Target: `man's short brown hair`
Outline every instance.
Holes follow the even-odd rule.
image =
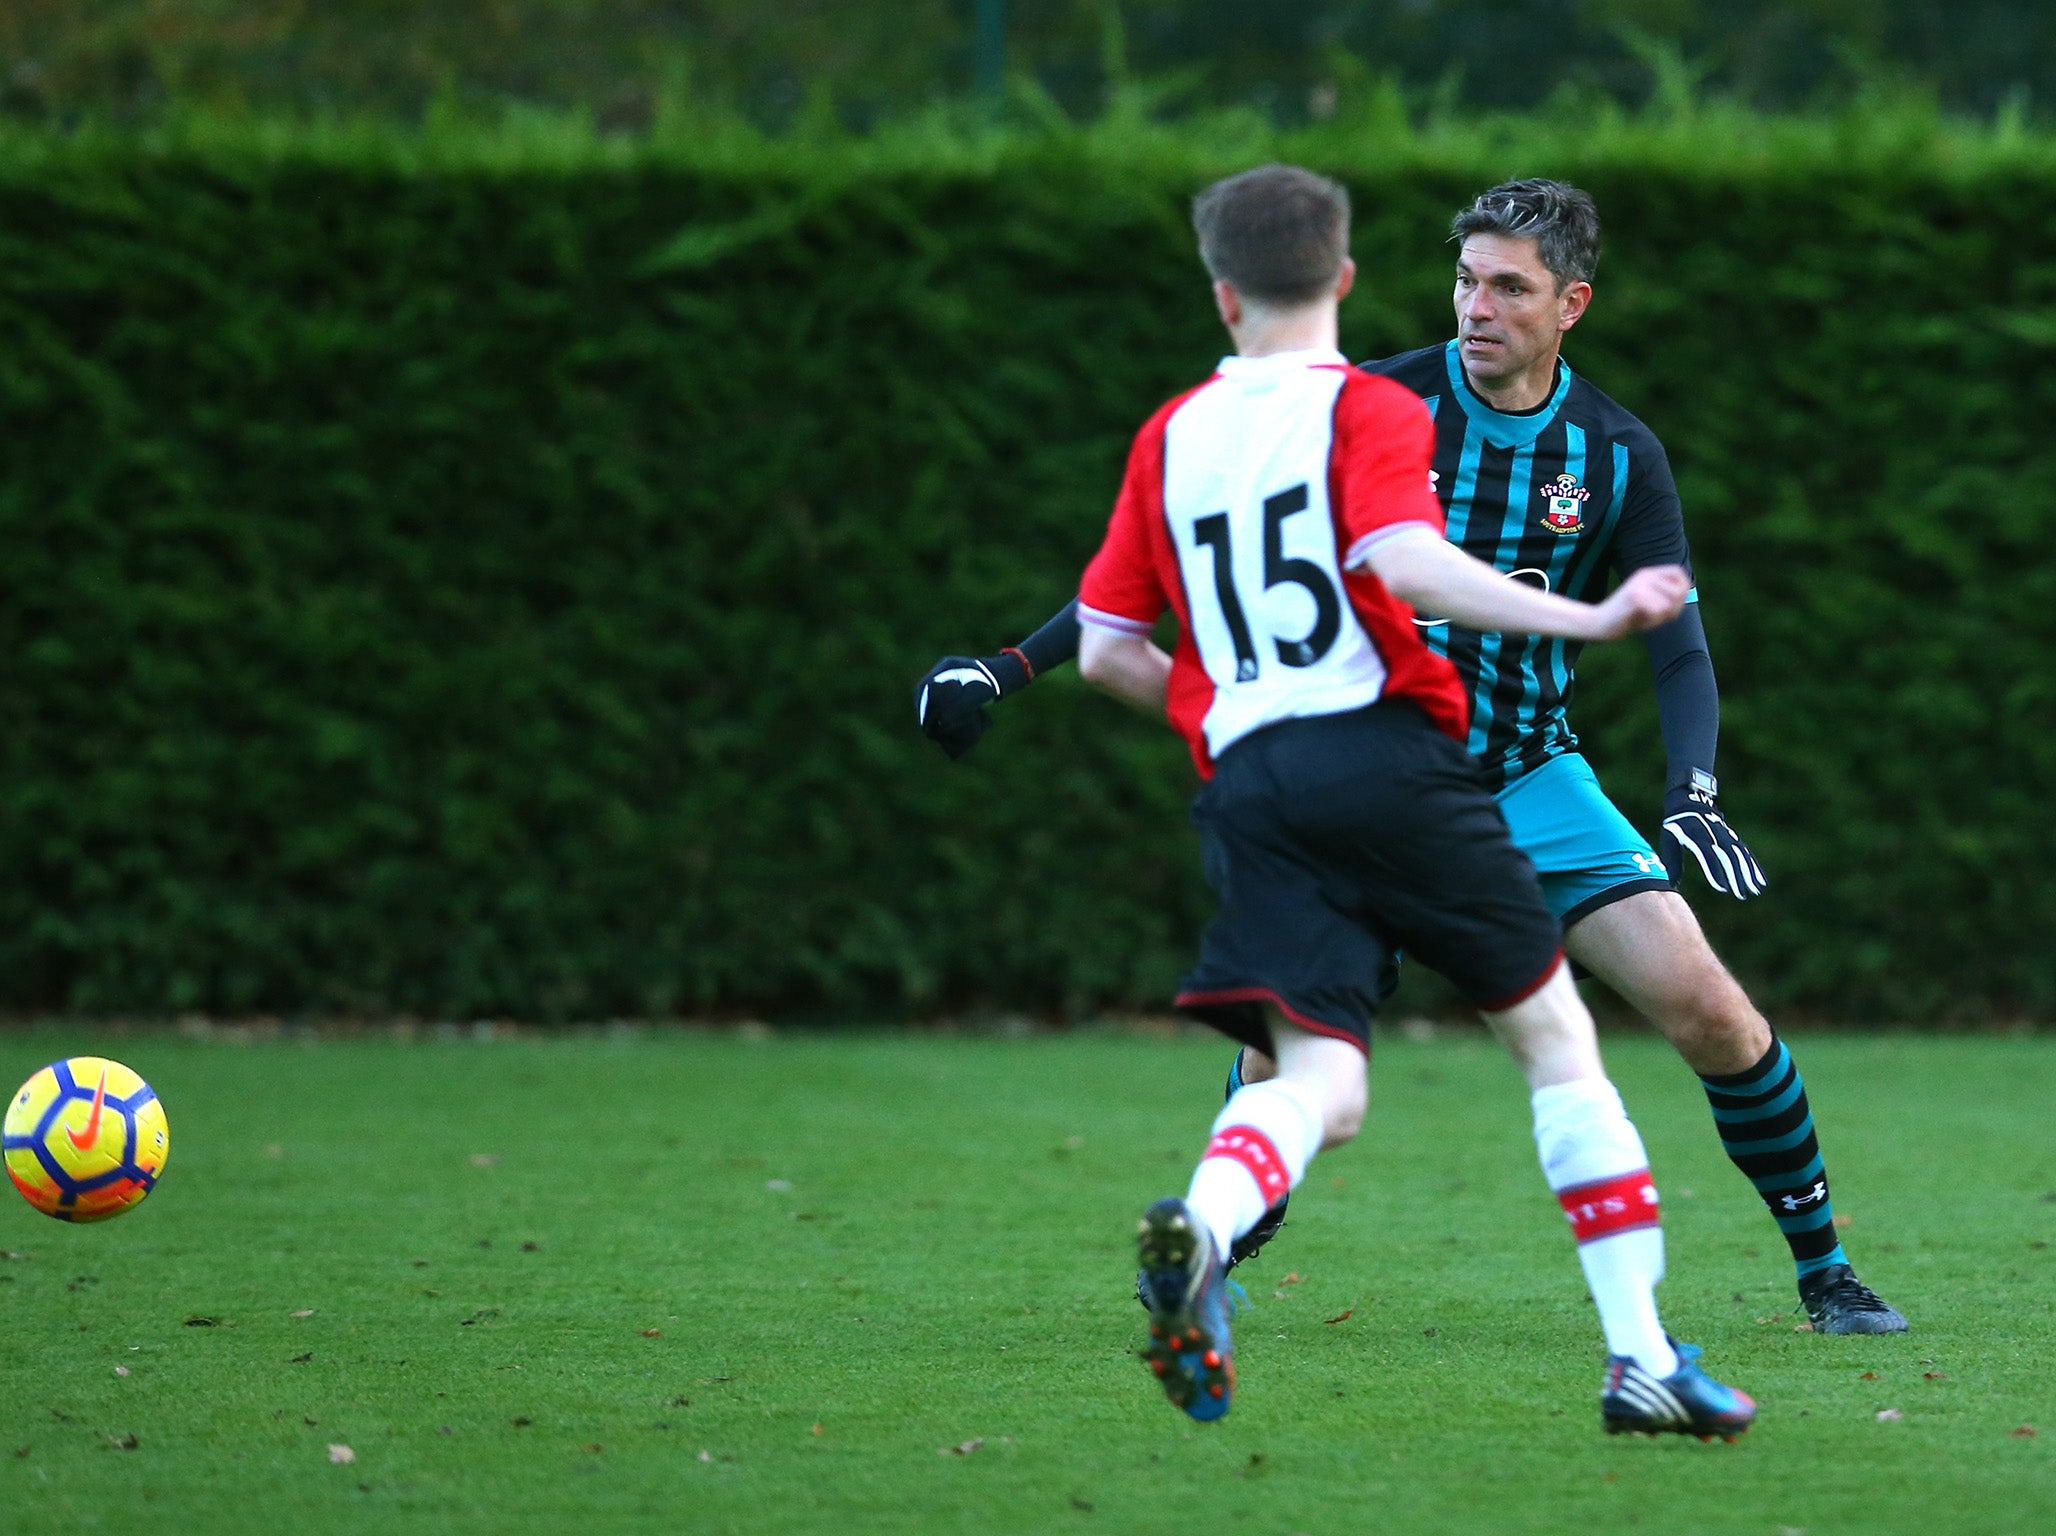
[[[1311,303],[1333,288],[1347,255],[1350,212],[1349,194],[1341,185],[1302,168],[1283,164],[1268,164],[1213,183],[1195,197],[1191,212],[1203,262],[1213,279],[1230,283],[1247,300],[1289,307]]]
[[[1532,178],[1505,183],[1480,194],[1471,206],[1454,216],[1450,237],[1459,244],[1478,234],[1535,239],[1539,258],[1555,279],[1558,293],[1573,282],[1591,282],[1600,256],[1600,221],[1592,197],[1580,188],[1550,179]]]

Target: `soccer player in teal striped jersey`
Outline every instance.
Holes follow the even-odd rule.
[[[1695,592],[1681,619],[1647,634],[1668,767],[1660,856],[1607,797],[1582,754],[1567,715],[1579,648],[1572,642],[1470,631],[1422,613],[1415,620],[1471,689],[1469,742],[1519,849],[1534,863],[1572,959],[1653,1021],[1700,1078],[1725,1149],[1775,1219],[1795,1262],[1799,1295],[1818,1334],[1901,1332],[1907,1321],[1858,1279],[1837,1237],[1826,1167],[1803,1084],[1789,1051],[1712,951],[1679,888],[1688,859],[1717,891],[1747,900],[1766,886],[1760,865],[1719,813],[1714,772],[1719,699]],[[1444,344],[1363,365],[1406,385],[1427,402],[1435,422],[1434,473],[1450,539],[1507,577],[1586,600],[1639,568],[1690,562],[1678,494],[1662,446],[1650,429],[1564,362],[1561,343],[1591,303],[1599,250],[1599,218],[1588,194],[1555,181],[1526,179],[1490,189],[1454,219],[1456,337]],[[923,732],[960,757],[990,724],[989,705],[1077,653],[1078,619],[1068,608],[1026,640],[991,657],[945,657],[920,681],[916,706]],[[1269,1077],[1273,1063],[1246,1049],[1231,1069],[1230,1089]],[[1273,1221],[1236,1251],[1244,1259],[1277,1227]]]

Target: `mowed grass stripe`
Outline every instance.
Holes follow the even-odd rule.
[[[473,1042],[370,1040],[240,1045],[84,1029],[0,1040],[0,1078],[13,1083],[56,1054],[105,1049],[149,1076],[169,1109],[173,1156],[163,1186],[138,1212],[98,1228],[66,1228],[9,1199],[1,1216],[0,1305],[0,1503],[9,1531],[320,1532],[1189,1532],[1340,1532],[2043,1533],[2056,1528],[2056,1140],[2056,1042],[2032,1038],[1802,1037],[1796,1041],[1860,1271],[1914,1319],[1906,1338],[1828,1341],[1798,1331],[1788,1263],[1773,1226],[1720,1152],[1696,1084],[1663,1046],[1624,1036],[1607,1048],[1664,1188],[1672,1272],[1662,1292],[1668,1322],[1764,1407],[1740,1445],[1607,1440],[1596,1427],[1599,1338],[1564,1225],[1535,1168],[1520,1081],[1481,1036],[1379,1045],[1366,1136],[1317,1162],[1278,1244],[1245,1274],[1255,1305],[1238,1324],[1243,1391],[1224,1425],[1201,1430],[1167,1407],[1134,1357],[1142,1317],[1129,1294],[1133,1220],[1147,1200],[1182,1188],[1217,1102],[1227,1050],[1210,1038],[1082,1034],[1011,1041],[895,1034],[735,1036],[679,1032]]]

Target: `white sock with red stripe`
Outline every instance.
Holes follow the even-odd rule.
[[[1643,1144],[1611,1082],[1601,1078],[1550,1086],[1533,1093],[1534,1132],[1545,1176],[1564,1208],[1578,1242],[1578,1252],[1611,1355],[1627,1356],[1656,1377],[1666,1377],[1678,1370],[1678,1360],[1658,1316],[1653,1289],[1664,1273],[1664,1252],[1657,1195]]]
[[[1197,1217],[1210,1229],[1224,1263],[1236,1238],[1248,1231],[1301,1180],[1323,1137],[1325,1119],[1321,1101],[1312,1089],[1288,1079],[1278,1078],[1239,1088],[1214,1122],[1212,1139],[1193,1176],[1186,1200]]]

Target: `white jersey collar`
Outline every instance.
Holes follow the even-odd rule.
[[[1234,379],[1245,379],[1267,377],[1316,366],[1347,366],[1347,359],[1339,350],[1315,348],[1270,354],[1253,358],[1233,355],[1222,358],[1216,370],[1219,376]]]

